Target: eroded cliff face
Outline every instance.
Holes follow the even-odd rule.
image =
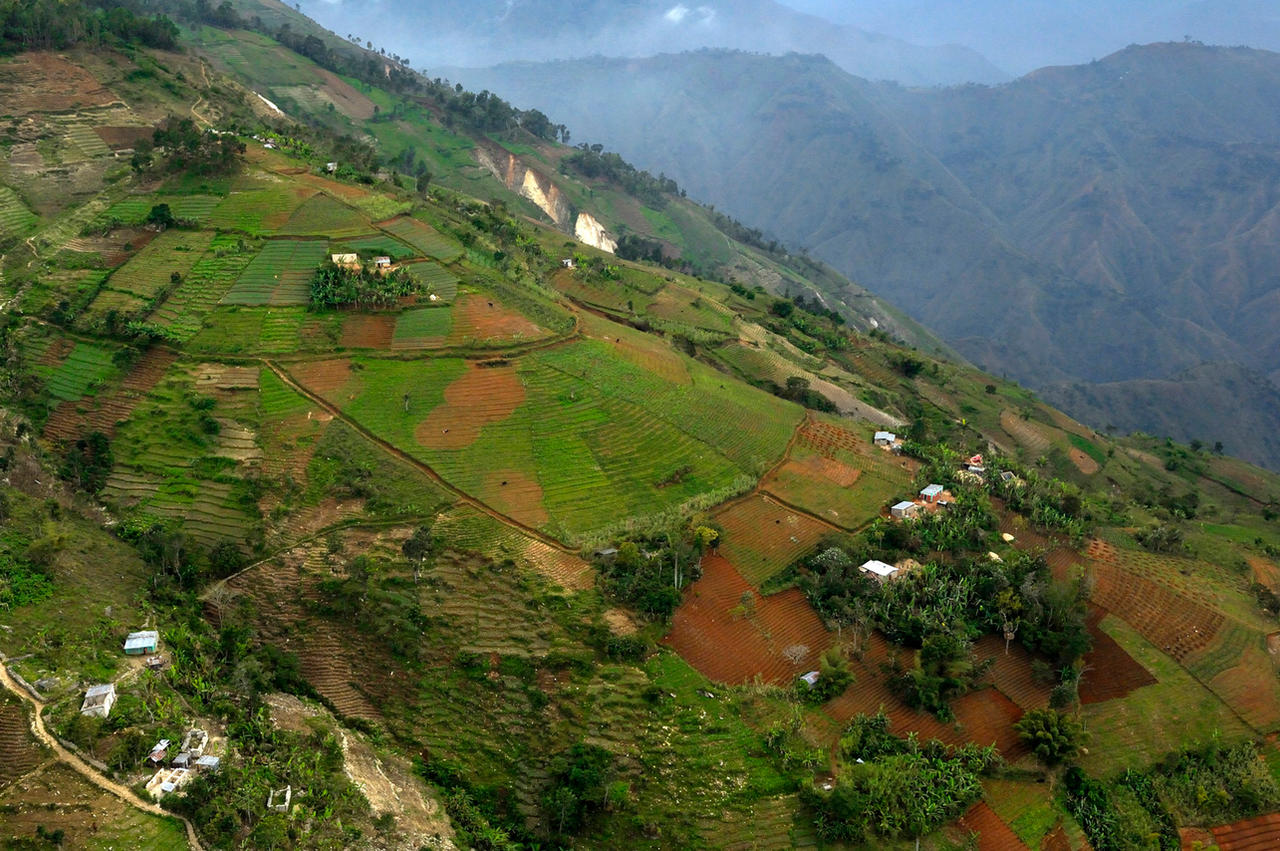
[[[538,171],[529,167],[516,156],[500,148],[481,145],[475,149],[476,160],[509,188],[535,204],[560,228],[585,243],[610,253],[615,251],[617,243],[602,224],[588,213],[580,213],[575,217],[571,206],[553,181]]]
[[[589,214],[584,212],[579,214],[575,226],[575,237],[580,241],[613,254],[617,247],[617,241],[611,237],[602,224]]]

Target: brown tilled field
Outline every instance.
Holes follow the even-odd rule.
[[[985,802],[978,802],[958,820],[957,824],[964,831],[977,834],[977,851],[1027,851],[1028,847],[999,817]]]
[[[500,512],[530,527],[537,528],[548,522],[550,517],[543,503],[543,490],[536,479],[519,470],[494,470],[487,474],[477,495]]]
[[[509,342],[518,339],[535,339],[546,334],[542,328],[516,311],[505,308],[495,297],[471,293],[460,297],[454,309],[452,328],[447,340],[450,345],[461,346],[498,340]]]
[[[601,340],[610,344],[614,352],[635,365],[671,383],[688,385],[691,380],[685,361],[661,339],[652,335],[631,330],[585,311],[582,316],[583,330],[587,338]]]
[[[1139,688],[1156,683],[1156,678],[1126,652],[1111,636],[1101,629],[1099,625],[1105,613],[1095,607],[1090,607],[1088,619],[1088,627],[1092,642],[1092,648],[1084,657],[1085,672],[1080,682],[1079,695],[1082,704],[1098,703],[1123,697]]]
[[[517,372],[509,366],[485,367],[470,363],[462,376],[450,383],[444,392],[444,402],[433,410],[415,429],[415,438],[419,444],[429,449],[457,449],[467,447],[476,440],[486,425],[505,420],[525,401],[525,389]]]
[[[663,641],[710,679],[732,684],[751,683],[757,676],[767,682],[788,684],[798,676],[817,667],[818,657],[834,640],[801,593],[794,589],[767,597],[759,597],[751,586],[723,556],[711,554],[703,558],[703,575],[686,593],[685,601],[675,613],[671,629]]]
[[[1095,603],[1126,621],[1155,646],[1181,662],[1191,654],[1208,646],[1225,621],[1223,615],[1145,578],[1133,575],[1117,565],[1102,561],[1094,561],[1092,566],[1096,581],[1092,598]]]
[[[357,314],[346,317],[343,321],[340,345],[345,348],[390,349],[392,345],[397,318],[395,314]]]
[[[1050,447],[1050,439],[1039,425],[1023,419],[1016,413],[1010,410],[1005,410],[1001,413],[1000,425],[1018,444],[1036,453],[1044,453]]]
[[[20,706],[5,698],[0,704],[0,789],[33,769],[41,762],[42,755],[30,733],[27,717]]]
[[[564,552],[536,539],[528,538],[523,555],[534,569],[552,582],[570,591],[579,591],[592,587],[594,583],[594,571],[585,561],[574,555]]]
[[[140,140],[152,138],[155,128],[148,126],[96,126],[92,128],[107,146],[115,150],[132,149]]]
[[[48,52],[29,52],[0,64],[0,102],[4,102],[6,113],[15,115],[33,112],[59,112],[86,107],[103,106],[117,102],[118,98],[83,68],[54,53]]]
[[[292,365],[290,369],[291,374],[298,383],[313,392],[331,399],[344,399],[350,393],[342,393],[349,383],[354,383],[355,375],[351,367],[351,361],[347,359],[308,362]]]
[[[1101,469],[1099,464],[1087,454],[1081,450],[1073,447],[1069,450],[1068,454],[1070,459],[1080,472],[1086,475],[1092,475],[1097,473]]]
[[[1220,851],[1270,851],[1280,846],[1280,814],[1270,814],[1263,816],[1213,828],[1212,833]]]
[[[1009,643],[1007,650],[1003,638],[989,634],[981,637],[974,645],[974,657],[980,661],[989,658],[996,659],[989,677],[998,690],[1024,710],[1047,707],[1053,684],[1037,682],[1032,675],[1032,661],[1036,657],[1015,641]]]
[[[831,533],[835,528],[784,506],[763,495],[753,495],[717,511],[714,517],[723,529],[721,552],[748,580],[758,584],[787,566],[814,548],[823,537]]]

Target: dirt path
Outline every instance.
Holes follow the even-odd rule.
[[[263,363],[285,384],[374,443],[384,451],[418,470],[455,497],[459,503],[469,506],[508,526],[516,529],[523,534],[563,553],[578,556],[579,552],[546,535],[538,530],[508,516],[461,490],[441,477],[432,467],[394,446],[345,414],[341,409],[301,385],[274,362],[268,360]]]
[[[204,96],[200,95],[190,108],[191,114],[198,124],[208,127],[212,127],[212,122],[210,121],[198,111],[202,104],[206,103]],[[207,67],[203,60],[199,60],[202,80],[205,89],[209,88],[211,84],[207,72]]]
[[[67,764],[92,784],[140,810],[156,816],[174,818],[182,821],[186,829],[189,846],[196,851],[204,851],[190,820],[166,811],[154,803],[145,802],[129,789],[107,778],[62,746],[45,728],[42,716],[45,704],[17,684],[8,672],[4,657],[0,656],[0,684],[33,708],[31,730],[36,739],[52,750],[59,761]]]

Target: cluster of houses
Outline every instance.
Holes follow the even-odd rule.
[[[892,432],[886,431],[876,431],[873,439],[874,445],[885,451],[897,454],[901,454],[903,450],[903,439]]]
[[[921,490],[915,500],[905,500],[897,503],[890,508],[890,517],[895,520],[904,521],[916,519],[923,512],[931,512],[948,508],[954,501],[954,495],[939,484],[930,484]]]
[[[331,261],[336,265],[343,268],[359,271],[362,267],[362,261],[357,253],[336,253],[331,255]],[[372,259],[375,270],[382,272],[388,271],[394,266],[390,256],[377,256]]]
[[[210,742],[207,732],[199,729],[191,729],[185,734],[179,753],[165,766],[171,744],[169,739],[158,740],[147,760],[159,768],[146,785],[147,791],[158,798],[174,791],[189,782],[199,773],[215,772],[221,768],[219,757],[203,753]]]
[[[169,753],[172,743],[169,739],[161,739],[153,746],[147,759],[151,764],[159,767],[145,788],[158,798],[170,793],[191,780],[197,773],[218,771],[221,758],[204,753],[209,743],[209,736],[204,730],[191,729],[185,735],[178,753],[169,761]],[[159,633],[153,629],[130,633],[124,641],[123,650],[127,656],[145,657],[144,663],[149,669],[163,668],[164,658],[158,653]],[[107,719],[117,699],[115,683],[94,684],[88,688],[80,711],[83,716]]]

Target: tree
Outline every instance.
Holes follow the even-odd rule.
[[[1086,734],[1082,723],[1075,717],[1051,708],[1029,710],[1014,726],[1023,742],[1030,746],[1039,760],[1049,767],[1074,759],[1084,744]]]
[[[435,548],[435,539],[429,526],[419,526],[414,532],[411,537],[402,544],[402,553],[410,562],[413,567],[413,576],[415,585],[419,582],[422,567]]]

